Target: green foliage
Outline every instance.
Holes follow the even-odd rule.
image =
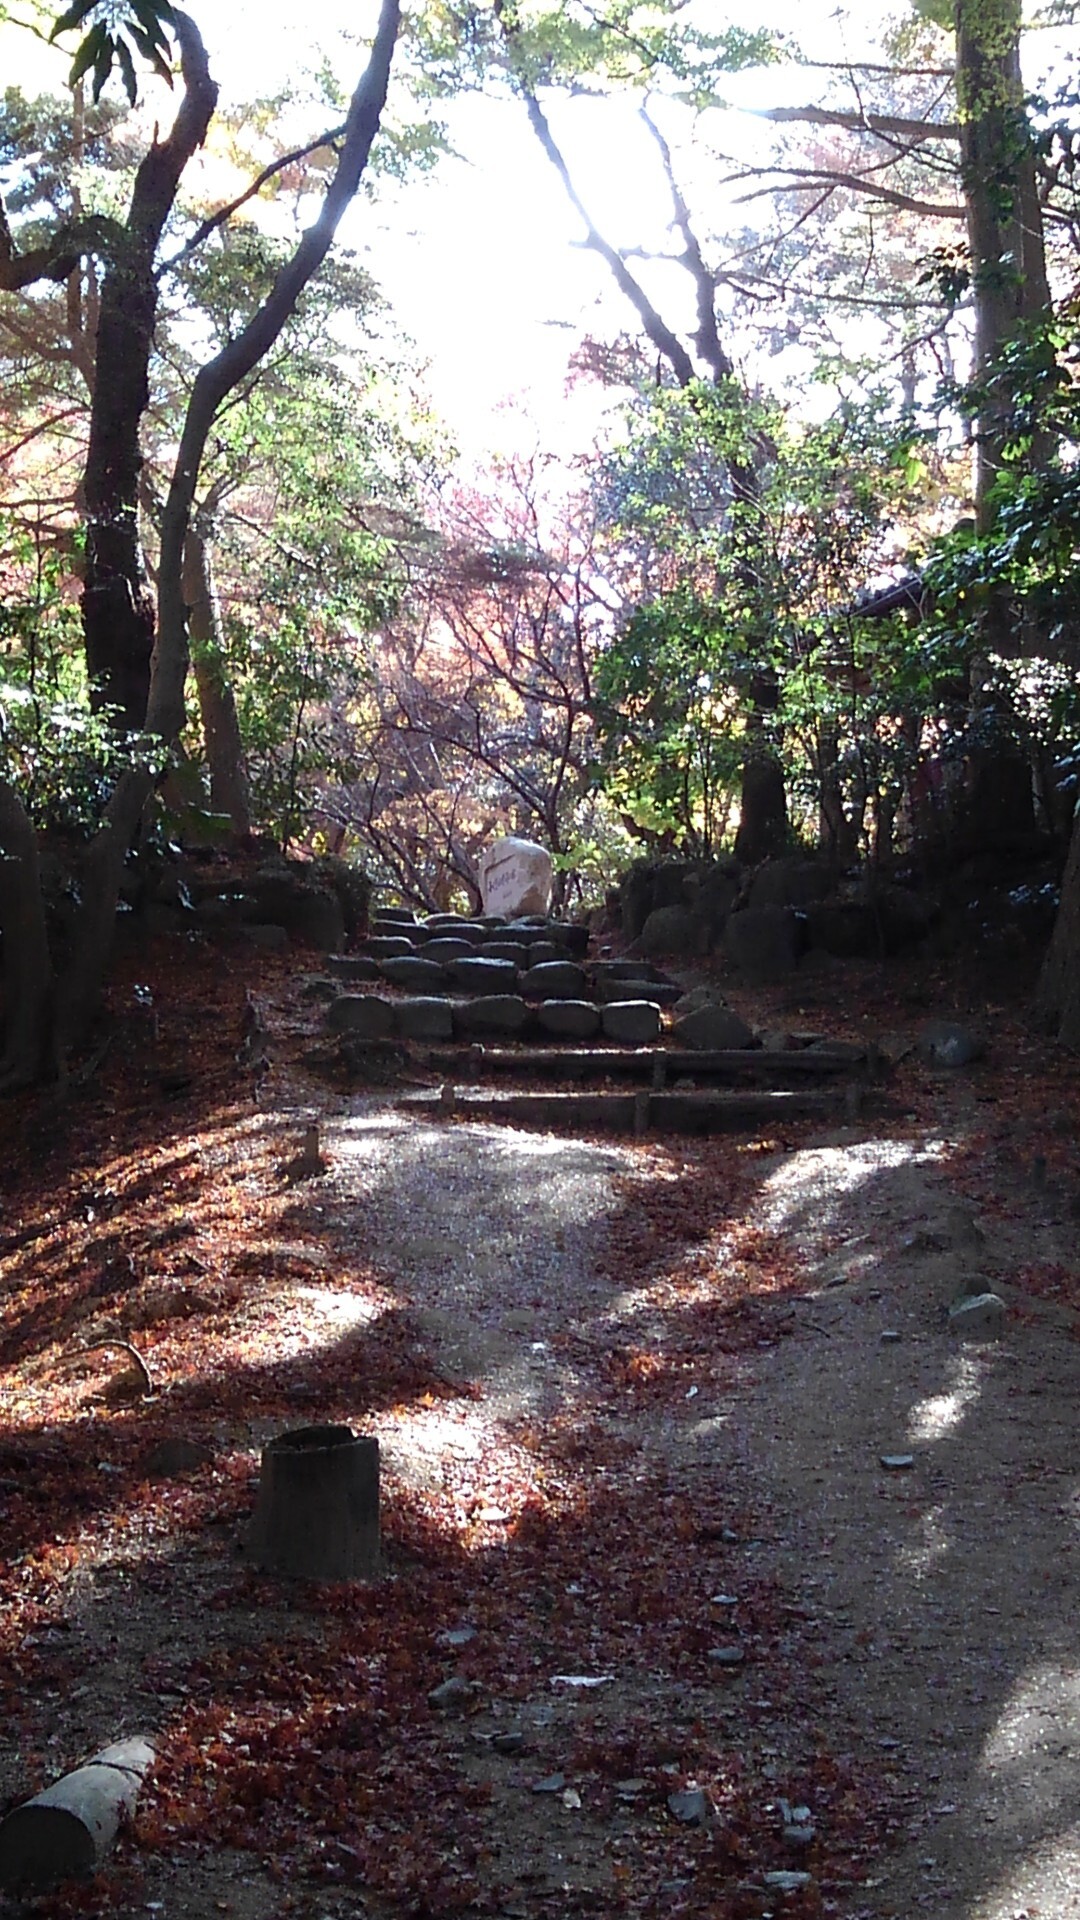
[[[92,74],[92,98],[97,103],[113,70],[118,70],[130,104],[134,106],[138,96],[136,56],[171,87],[173,83],[170,62],[172,48],[170,36],[175,27],[176,16],[170,0],[73,0],[73,4],[56,20],[50,37],[54,40],[81,27],[88,28],[76,51],[68,80],[73,89],[86,74]]]
[[[1018,653],[1040,653],[1051,659],[1075,659],[1080,645],[1077,593],[1080,535],[1080,316],[1067,314],[1042,326],[1024,329],[1009,342],[981,385],[974,383],[953,395],[958,405],[979,416],[991,391],[1005,419],[1001,438],[1003,461],[989,498],[990,525],[980,537],[971,522],[964,522],[933,545],[924,567],[938,628],[973,646],[989,604],[1005,602]]]
[[[857,598],[894,545],[893,521],[925,481],[924,449],[912,432],[889,418],[883,398],[859,410],[846,405],[820,425],[797,424],[780,409],[719,387],[658,395],[609,462],[603,480],[603,502],[623,552],[634,550],[647,592],[598,664],[598,717],[606,789],[641,827],[674,835],[689,852],[714,848],[729,816],[742,764],[750,689],[776,675],[782,694],[762,737],[786,756],[788,778],[813,801],[820,775],[819,741],[827,735],[852,781],[889,758],[882,742],[899,738],[894,722],[924,699],[940,662],[921,658],[901,622],[862,622],[854,612]],[[733,492],[731,470],[753,475]]]
[[[780,52],[776,36],[767,30],[735,26],[709,33],[684,16],[683,10],[654,0],[616,0],[602,11],[576,0],[557,5],[507,0],[496,6],[454,5],[435,0],[414,25],[416,55],[429,87],[442,94],[467,85],[480,86],[506,71],[531,90],[560,87],[581,93],[628,85],[640,89],[661,85],[700,106],[716,103],[720,75],[773,62]]]

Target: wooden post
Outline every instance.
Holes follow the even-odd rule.
[[[324,1425],[297,1429],[278,1436],[263,1449],[259,1489],[250,1537],[250,1549],[254,1563],[269,1572],[306,1579],[332,1581],[376,1577],[380,1571],[379,1448],[376,1438],[357,1436],[348,1425]]]

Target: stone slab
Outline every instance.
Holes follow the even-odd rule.
[[[555,998],[582,999],[588,984],[584,971],[569,960],[556,960],[532,965],[520,978],[520,989],[525,995],[546,999]]]
[[[454,1031],[453,1006],[448,999],[434,996],[408,998],[397,1003],[394,1008],[397,1030],[403,1039],[437,1041],[452,1040]]]
[[[525,1027],[529,1019],[529,1010],[524,1000],[517,995],[495,994],[456,1004],[453,1009],[454,1035],[469,1038],[485,1034],[513,1036]]]
[[[466,991],[487,994],[512,991],[517,985],[519,973],[511,961],[477,956],[459,959],[450,963],[448,970],[455,985]]]
[[[385,960],[381,963],[380,972],[390,984],[407,989],[432,991],[446,984],[446,970],[435,961],[429,960],[420,954],[410,953]]]
[[[602,1029],[606,1038],[633,1045],[649,1045],[657,1040],[661,1031],[661,1009],[656,1003],[636,1000],[627,1000],[608,1004],[602,1010]]]
[[[394,1009],[392,1003],[374,994],[358,995],[343,993],[329,1005],[324,1020],[324,1030],[331,1033],[347,1032],[357,1038],[376,1040],[390,1037],[395,1029]]]
[[[592,1002],[576,999],[556,999],[543,1002],[536,1010],[537,1022],[544,1033],[554,1036],[578,1040],[591,1038],[600,1030],[600,1011]]]

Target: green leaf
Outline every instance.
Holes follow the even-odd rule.
[[[50,44],[56,41],[61,34],[81,24],[98,3],[98,0],[75,0],[74,4],[62,15],[57,19],[50,35]]]
[[[99,102],[102,92],[111,72],[117,44],[109,33],[105,33],[103,45],[94,62],[93,71],[92,97],[95,104]]]
[[[135,106],[138,90],[137,79],[134,64],[129,48],[123,40],[118,38],[114,43],[116,54],[120,67],[123,84],[131,106]]]
[[[129,0],[132,13],[149,40],[164,54],[169,48],[168,36],[164,30],[163,21],[175,27],[175,15],[173,9],[163,0]],[[134,21],[128,27],[134,40],[135,36]]]
[[[138,50],[148,62],[158,76],[172,89],[174,82],[173,72],[147,34],[133,25],[129,27],[130,37]]]
[[[108,41],[107,28],[99,24],[93,28],[83,41],[77,51],[69,75],[69,83],[73,89],[92,65],[96,63]]]

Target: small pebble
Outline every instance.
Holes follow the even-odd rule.
[[[902,1335],[898,1330],[892,1329],[885,1329],[880,1334],[879,1339],[882,1344],[894,1344],[899,1343],[902,1339]]]
[[[669,1795],[667,1804],[672,1816],[683,1825],[704,1825],[708,1818],[710,1802],[703,1789],[688,1789]]]
[[[562,1773],[555,1773],[534,1783],[532,1787],[533,1794],[552,1794],[561,1793],[566,1785],[566,1776]]]
[[[740,1647],[734,1646],[711,1648],[707,1656],[710,1663],[725,1667],[735,1667],[741,1665],[745,1658],[744,1650]]]
[[[894,1454],[880,1456],[880,1463],[883,1468],[890,1471],[901,1471],[911,1469],[914,1465],[914,1454]]]

